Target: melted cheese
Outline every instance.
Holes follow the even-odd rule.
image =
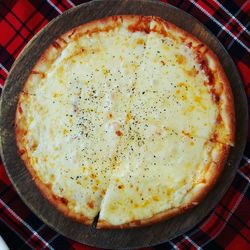
[[[195,55],[185,44],[174,43],[172,39],[153,33],[149,33],[147,41],[147,47],[145,51],[143,63],[138,74],[137,90],[132,102],[131,113],[138,117],[140,121],[167,127],[174,130],[178,133],[190,134],[191,136],[200,137],[205,139],[210,137],[216,125],[216,119],[218,111],[218,107],[213,102],[208,87],[204,84],[207,80],[206,74],[200,67],[196,60]]]
[[[179,34],[168,36],[151,31],[147,34],[142,31],[132,32],[128,31],[129,20],[123,24],[104,32],[78,33],[63,36],[64,41],[55,57],[55,48],[51,48],[47,65],[43,62],[37,65],[26,83],[24,90],[27,94],[21,94],[17,114],[17,127],[21,134],[18,143],[19,149],[25,149],[30,163],[43,183],[50,184],[54,194],[67,200],[69,209],[92,219],[100,212],[100,219],[114,225],[118,225],[136,220],[149,218],[156,214],[181,205],[188,202],[200,180],[209,179],[206,172],[216,164],[216,153],[220,152],[222,144],[208,142],[216,126],[216,120],[219,110],[213,101],[208,87],[204,84],[207,80],[206,74],[200,67],[193,51],[187,46],[179,42]],[[154,28],[154,20],[150,25]]]

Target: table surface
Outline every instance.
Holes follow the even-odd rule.
[[[146,249],[205,249],[209,248],[222,249],[250,249],[250,191],[249,187],[250,179],[250,143],[248,143],[242,160],[234,180],[228,191],[212,212],[200,223],[194,228],[182,235],[163,244]],[[248,28],[250,23],[250,1],[236,0],[219,1],[215,0],[205,1],[181,0],[183,1],[165,1],[191,14],[203,23],[221,42],[230,54],[239,70],[245,87],[248,98],[250,98],[250,33]],[[11,66],[22,49],[33,36],[51,20],[73,6],[88,1],[72,0],[64,0],[60,1],[50,0],[20,0],[16,1],[10,0],[6,1],[0,0],[0,91],[3,86]],[[6,174],[2,163],[0,161],[0,234],[7,243],[11,249],[96,249],[78,243],[64,237],[51,229],[36,217],[21,200],[15,191]]]

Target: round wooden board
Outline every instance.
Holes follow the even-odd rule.
[[[247,103],[243,86],[237,70],[232,60],[226,51],[217,39],[200,23],[190,15],[178,9],[163,3],[154,1],[125,0],[121,1],[113,0],[107,1],[94,1],[81,5],[66,12],[51,22],[40,32],[38,33],[26,47],[13,66],[5,85],[1,100],[1,119],[0,123],[1,141],[1,154],[8,174],[15,188],[23,200],[38,217],[51,227],[63,235],[82,243],[92,246],[107,248],[118,248],[127,249],[143,247],[159,244],[179,235],[192,228],[206,216],[215,206],[227,190],[233,179],[242,156],[246,141],[247,135],[247,124],[248,120]],[[18,96],[29,73],[41,54],[50,44],[56,37],[74,27],[92,20],[118,14],[129,14],[152,15],[158,16],[173,23],[197,37],[206,44],[217,54],[231,84],[235,101],[236,117],[236,140],[235,147],[231,149],[229,158],[222,174],[216,185],[201,204],[185,214],[175,217],[167,221],[143,228],[139,228],[122,230],[98,230],[93,227],[86,226],[72,220],[64,216],[53,207],[41,194],[32,180],[30,175],[18,155],[15,140],[14,125],[15,113]]]

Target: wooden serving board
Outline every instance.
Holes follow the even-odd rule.
[[[127,249],[143,247],[159,244],[177,236],[192,228],[206,216],[215,206],[225,193],[234,178],[236,170],[241,159],[246,142],[248,117],[246,96],[237,70],[232,60],[226,51],[217,39],[200,23],[190,15],[176,8],[157,1],[122,0],[110,0],[108,1],[94,1],[81,5],[66,12],[51,22],[40,32],[36,35],[24,50],[14,64],[7,80],[2,94],[0,115],[1,115],[0,127],[1,139],[1,153],[8,175],[17,191],[23,200],[38,217],[51,227],[63,235],[82,243],[92,246],[107,248],[118,248]],[[185,30],[191,33],[205,43],[217,54],[231,84],[234,97],[236,113],[236,140],[235,147],[231,149],[230,155],[228,161],[220,178],[216,185],[201,204],[185,214],[175,217],[167,221],[143,228],[139,228],[122,230],[98,230],[93,227],[86,226],[65,217],[52,206],[41,194],[32,180],[30,175],[18,155],[15,139],[14,126],[15,112],[19,93],[22,89],[25,81],[35,63],[41,54],[50,44],[55,38],[74,27],[92,20],[118,14],[129,14],[152,15],[158,16],[175,24]]]

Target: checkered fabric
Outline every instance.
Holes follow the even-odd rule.
[[[250,191],[249,187],[250,179],[250,133],[248,135],[249,142],[246,148],[244,155],[233,182],[228,191],[212,212],[200,223],[194,228],[179,237],[160,245],[146,249],[156,250],[171,249],[235,249],[239,250],[250,249]],[[250,1],[238,0],[185,0],[183,1],[165,1],[191,14],[199,20],[220,40],[231,56],[238,68],[243,80],[248,97],[250,99],[250,33],[248,28],[250,23]],[[68,9],[87,1],[75,0],[17,0],[0,0],[0,91],[4,84],[5,80],[14,61],[23,48],[34,35],[51,20]],[[35,216],[21,200],[8,179],[3,166],[0,161],[0,234],[5,240],[11,249],[85,249],[96,249],[78,243],[64,237],[51,229]]]

